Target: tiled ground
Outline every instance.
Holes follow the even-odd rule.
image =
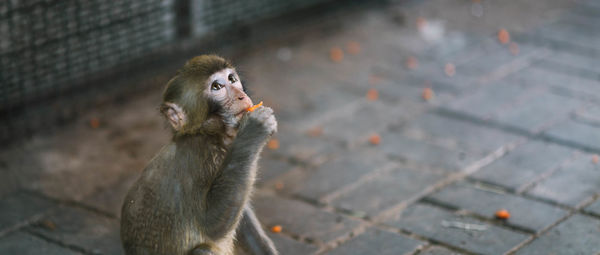
[[[410,1],[339,11],[259,44],[254,44],[234,59],[253,92],[253,97],[274,108],[279,121],[279,148],[265,149],[261,163],[261,172],[253,204],[265,228],[281,224],[282,233],[269,233],[283,254],[600,254],[600,50],[600,4],[594,1],[487,1]],[[155,86],[150,91],[122,102],[104,106],[55,135],[37,137],[26,143],[3,149],[0,155],[0,254],[120,254],[118,223],[122,197],[147,162],[168,139],[168,133],[157,111],[161,88]],[[332,47],[340,47],[345,54],[339,63],[329,58]],[[501,44],[496,35],[502,27],[510,33],[510,44]],[[494,212],[505,208],[512,214],[508,220],[495,219]],[[171,74],[166,72],[150,79],[163,84]],[[94,129],[88,126],[89,118],[100,118],[101,127]],[[428,101],[423,98],[424,89],[431,88],[434,94]],[[380,144],[369,143],[372,135],[380,135]],[[370,88],[378,92],[377,98],[366,97]],[[409,56],[417,61],[408,66]]]

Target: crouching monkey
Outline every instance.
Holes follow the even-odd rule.
[[[277,124],[271,108],[262,106],[251,112],[245,110],[254,104],[245,92],[238,75],[232,65],[221,57],[210,55],[202,55],[189,60],[168,83],[164,92],[161,110],[173,129],[172,141],[161,149],[147,166],[135,184],[130,189],[122,206],[121,237],[126,254],[186,255],[191,254],[233,254],[237,244],[250,254],[277,254],[272,241],[267,237],[248,202],[253,189],[259,155],[269,137],[277,130]]]

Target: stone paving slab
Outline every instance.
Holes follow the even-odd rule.
[[[415,197],[421,193],[428,187],[432,186],[444,178],[443,174],[417,169],[413,169],[402,166],[396,166],[391,169],[375,176],[359,186],[345,192],[330,202],[336,207],[351,211],[358,215],[365,214],[372,217],[377,215],[383,211]]]
[[[40,238],[25,232],[17,231],[1,238],[0,239],[0,254],[39,255],[39,254],[50,255],[61,255],[82,254],[82,253],[71,250],[46,241]]]
[[[358,221],[346,217],[321,210],[303,202],[287,199],[272,195],[266,194],[257,194],[253,200],[255,211],[262,224],[267,228],[276,225],[281,225],[283,233],[308,242],[319,244],[327,243],[342,237],[348,236],[351,231],[359,225]]]
[[[470,164],[483,157],[482,153],[450,149],[445,147],[407,137],[395,132],[386,132],[381,134],[382,142],[378,147],[386,154],[397,160],[411,164],[415,164],[427,167],[439,169],[446,172],[457,172],[462,170]]]
[[[510,81],[517,81],[529,85],[541,85],[559,89],[559,91],[565,91],[561,94],[575,96],[591,97],[596,98],[600,97],[600,92],[594,89],[598,87],[600,83],[599,81],[572,75],[565,74],[537,66],[535,65],[530,66],[508,76],[506,79]]]
[[[316,246],[300,242],[293,239],[280,234],[277,234],[269,232],[266,234],[271,238],[280,254],[300,255],[315,254],[319,248]]]
[[[458,252],[449,250],[443,247],[437,246],[431,246],[420,252],[419,255],[458,255],[463,254]]]
[[[120,229],[119,220],[106,217],[83,209],[70,207],[62,207],[47,216],[43,218],[38,224],[28,228],[28,230],[65,245],[78,247],[86,251],[96,254],[123,254],[119,233]]]
[[[582,106],[583,103],[579,100],[573,99],[567,97],[555,95],[550,93],[540,93],[516,105],[497,114],[495,118],[497,121],[524,130],[526,130],[532,133],[536,133],[556,122],[565,119],[567,115]]]
[[[478,152],[484,154],[490,153],[509,143],[517,141],[522,138],[518,136],[506,133],[493,129],[485,127],[439,114],[433,113],[428,113],[421,116],[402,130],[402,133],[408,137],[412,137],[431,140],[437,143],[445,145],[450,148],[454,148],[462,150]]]
[[[450,109],[483,119],[490,119],[499,111],[509,106],[514,102],[525,96],[530,95],[534,86],[525,86],[517,82],[496,82],[498,83],[488,84],[469,94],[462,97],[447,105]]]
[[[418,248],[424,244],[423,242],[395,233],[373,228],[369,228],[369,229],[331,251],[326,253],[332,255],[354,255],[375,254],[388,255],[411,254]]]
[[[501,227],[491,225],[469,217],[461,216],[427,204],[416,204],[407,208],[399,215],[399,219],[390,220],[385,223],[433,240],[439,242],[462,249],[481,254],[502,254],[512,249],[529,238],[528,235],[517,232]],[[442,226],[443,222],[454,223],[458,222],[469,224],[474,224],[479,227],[483,227],[486,229],[481,231],[475,230],[467,230]]]
[[[81,201],[82,203],[110,214],[116,217],[120,218],[122,205],[125,197],[131,186],[138,180],[139,176],[138,174],[127,174],[122,177],[114,184],[107,188],[95,193]]]
[[[600,151],[600,136],[598,135],[600,132],[600,127],[595,126],[575,121],[567,121],[556,126],[550,129],[543,134],[552,139],[556,139],[562,142],[565,142],[573,145]]]
[[[577,111],[575,117],[577,121],[591,124],[600,126],[600,106],[598,105],[591,105],[583,109],[579,109],[581,110]]]
[[[553,254],[597,254],[600,250],[600,220],[592,217],[576,214],[558,225],[535,240],[532,243],[517,251],[516,254],[524,254],[531,255],[538,254],[542,255]]]
[[[46,199],[24,192],[17,192],[4,197],[0,201],[0,219],[0,233],[11,229],[25,223],[29,220],[35,219],[40,217],[50,209],[55,206],[55,203]]]
[[[440,191],[427,197],[427,199],[441,204],[450,206],[457,209],[464,209],[491,220],[495,220],[495,211],[502,209],[510,211],[511,217],[503,223],[523,229],[534,233],[538,233],[550,226],[562,218],[568,215],[568,211],[559,207],[528,199],[515,195],[501,192],[490,189],[483,189],[474,185],[463,183],[458,183],[446,187]]]
[[[330,159],[336,154],[338,154],[341,149],[345,147],[345,144],[341,141],[319,135],[320,136],[313,136],[309,134],[310,129],[319,129],[321,126],[313,126],[315,127],[310,127],[302,133],[287,129],[279,130],[274,137],[278,142],[278,148],[274,149],[265,148],[262,154],[263,158],[281,158],[299,162],[311,165],[319,165]]]
[[[596,201],[586,207],[585,207],[584,211],[588,213],[594,214],[599,217],[600,217],[600,199],[597,199]]]
[[[515,148],[506,155],[481,169],[469,177],[479,180],[508,188],[514,191],[520,190],[538,179],[543,175],[553,170],[574,156],[575,150],[550,143],[535,141],[528,141],[528,142]]]
[[[598,186],[600,182],[600,165],[592,162],[592,155],[584,154],[574,160],[575,161],[563,167],[546,179],[542,181],[526,192],[527,194],[533,196],[557,203],[573,207],[577,207],[583,203],[589,201],[600,193]]]
[[[278,179],[285,185],[281,192],[295,194],[315,200],[319,200],[325,196],[358,180],[362,177],[386,166],[391,162],[373,148],[361,148],[355,150],[344,152],[337,157],[315,168],[298,168],[282,176]]]

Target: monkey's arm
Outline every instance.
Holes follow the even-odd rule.
[[[236,138],[233,142],[229,151],[224,160],[220,174],[212,183],[207,193],[205,203],[206,212],[205,217],[205,230],[207,235],[212,238],[219,238],[223,236],[234,228],[248,199],[252,189],[256,172],[256,163],[259,154],[270,135],[275,132],[277,125],[271,108],[265,107],[261,107],[255,111],[249,113],[246,119],[242,122]]]
[[[253,209],[248,205],[247,205],[244,210],[240,223],[237,229],[237,237],[236,239],[238,243],[244,250],[250,254],[263,255],[277,255],[278,253],[273,243],[263,230],[257,218],[254,213]]]

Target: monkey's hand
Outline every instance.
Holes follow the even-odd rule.
[[[262,133],[268,136],[274,134],[277,130],[277,122],[273,114],[273,110],[269,107],[262,106],[257,109],[251,112],[247,113],[245,117],[244,117],[240,126],[240,133],[248,133],[256,135],[256,132]]]

